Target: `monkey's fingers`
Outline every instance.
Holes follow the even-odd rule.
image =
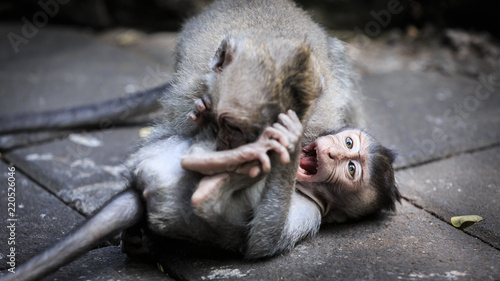
[[[188,115],[188,116],[190,120],[195,121],[198,119],[199,115],[199,113],[195,111],[191,111]]]
[[[252,167],[249,173],[249,175],[252,179],[253,178],[257,177],[260,173],[260,167],[256,166]]]
[[[288,110],[287,114],[283,114],[283,113],[278,116],[278,118],[281,124],[285,127],[291,132],[298,135],[301,135],[303,130],[302,125],[296,114],[293,110]]]
[[[293,122],[300,123],[301,123],[300,120],[294,110],[290,109],[287,111],[287,115],[291,118]]]
[[[266,152],[262,152],[257,154],[257,157],[260,162],[261,163],[263,172],[267,173],[270,172],[271,168],[271,162],[269,157]]]
[[[191,111],[188,115],[189,119],[195,122],[198,126],[202,126],[204,121],[203,122],[203,117],[200,112],[196,111]]]
[[[193,103],[196,105],[196,109],[201,113],[201,112],[205,112],[208,108],[207,104],[205,103],[204,99],[198,99]]]
[[[293,144],[296,140],[299,137],[293,132],[289,131],[286,127],[279,123],[275,123],[274,125],[273,123],[273,127],[278,130],[281,131],[283,135],[285,135],[288,139],[289,143]]]
[[[204,95],[202,99],[203,102],[206,108],[210,110],[212,108],[212,104],[210,96],[206,95]]]
[[[280,159],[283,164],[286,164],[290,162],[290,156],[287,147],[281,145],[278,141],[274,140],[270,140],[267,144],[267,149],[266,153],[260,153],[259,156],[259,160],[261,161],[263,168],[264,172],[269,172],[271,168],[269,157],[267,154],[267,151],[273,150],[280,155]],[[268,163],[268,165],[262,161],[266,159],[267,159]]]
[[[285,133],[280,130],[277,129],[272,127],[267,127],[269,128],[266,128],[261,137],[268,140],[271,139],[278,141],[282,146],[287,147],[290,145],[289,139],[288,138]]]
[[[260,173],[261,172],[260,165],[259,161],[255,160],[241,165],[234,171],[234,172],[238,174],[246,174],[253,178],[257,177]]]
[[[204,112],[207,108],[203,100],[200,98],[195,101],[196,109],[200,112]]]
[[[294,151],[295,147],[299,141],[300,137],[300,136],[295,134],[291,132],[287,129],[281,124],[280,123],[277,123],[273,124],[273,127],[280,131],[285,135],[286,135],[290,144],[287,148],[289,152],[290,151]]]

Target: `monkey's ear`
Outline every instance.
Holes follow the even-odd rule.
[[[316,76],[311,56],[311,50],[307,43],[303,42],[296,51],[292,58],[284,65],[281,72],[282,78],[284,82],[283,87],[284,92],[288,92],[292,99],[293,103],[291,107],[297,114],[301,121],[307,114],[313,102],[319,97],[320,91],[320,78]]]
[[[213,71],[217,73],[221,73],[225,67],[232,62],[235,55],[236,47],[235,41],[232,37],[228,36],[221,43],[211,63],[211,67]]]

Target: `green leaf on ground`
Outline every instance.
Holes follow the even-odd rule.
[[[481,217],[476,215],[467,215],[465,216],[456,216],[451,218],[451,221],[452,225],[458,228],[464,228],[472,225],[485,219]]]

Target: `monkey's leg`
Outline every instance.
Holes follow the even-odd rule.
[[[229,179],[229,174],[225,173],[212,176],[206,176],[201,180],[191,198],[191,203],[193,207],[194,213],[203,218],[207,219],[207,215],[211,216],[214,212],[218,214],[220,213],[221,202],[219,201],[223,191],[221,190],[224,185]]]
[[[116,197],[109,202],[92,217],[81,226],[54,245],[40,254],[36,256],[19,267],[15,274],[10,274],[2,281],[18,281],[39,280],[43,277],[55,271],[62,266],[72,261],[82,254],[90,250],[94,246],[117,233],[125,228],[138,223],[142,217],[144,210],[143,204],[139,195],[133,191],[127,190]]]

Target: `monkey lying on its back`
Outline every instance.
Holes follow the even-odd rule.
[[[303,224],[286,224],[289,228],[295,225],[297,229],[285,232],[291,236],[286,240],[288,249],[302,238],[314,234],[318,231],[321,222],[342,222],[348,219],[354,219],[374,213],[384,209],[395,210],[395,202],[401,199],[394,181],[394,171],[392,165],[395,155],[392,151],[379,144],[375,139],[362,130],[356,129],[345,129],[333,134],[319,137],[316,141],[302,148],[301,158],[297,174],[296,192],[292,196],[293,203],[290,212],[289,219],[298,217],[293,213],[300,213],[299,217],[303,218]],[[237,213],[253,208],[241,208],[241,205],[252,203],[233,200],[233,196],[243,187],[226,172],[247,174],[251,177],[257,176],[261,169],[267,173],[272,167],[265,151],[256,150],[254,144],[246,144],[230,151],[198,151],[183,156],[181,164],[184,169],[199,172],[208,176],[201,180],[191,199],[194,211],[197,215],[214,224],[229,224],[241,222],[245,214]],[[275,135],[283,150],[294,137],[292,132],[286,130],[278,123],[272,126],[287,136]],[[290,118],[281,115],[280,120],[288,120],[288,128],[295,128],[295,136],[301,131],[300,122],[289,113]],[[200,102],[196,102],[203,105],[197,113],[196,121],[202,126],[203,112],[209,107]],[[306,198],[317,204],[305,203]],[[279,148],[273,147],[273,150],[279,152]],[[249,156],[248,151],[255,152]]]
[[[393,152],[379,144],[374,138],[359,129],[348,129],[329,135],[320,137],[313,143],[303,148],[297,175],[296,190],[290,198],[274,198],[275,210],[280,211],[282,206],[290,206],[283,220],[285,229],[275,244],[269,244],[265,241],[274,235],[266,231],[259,234],[258,244],[262,247],[261,252],[247,251],[246,257],[256,257],[274,254],[291,248],[300,240],[317,232],[322,222],[342,222],[348,219],[354,219],[374,213],[384,209],[395,210],[395,202],[400,200],[400,195],[395,185],[392,164],[395,156]],[[279,153],[282,164],[291,161],[286,149],[294,151],[302,132],[302,126],[295,113],[291,111],[286,115],[280,113],[279,122],[266,129],[257,142],[240,146],[232,150],[218,151],[206,150],[202,147],[195,147],[186,155],[182,157],[181,165],[184,169],[199,172],[208,176],[201,179],[191,198],[191,203],[195,214],[220,231],[220,236],[228,238],[227,234],[239,229],[244,229],[259,205],[259,198],[262,192],[257,181],[252,184],[252,179],[258,176],[261,169],[265,172],[272,172],[269,152]],[[147,250],[140,243],[134,245],[131,241],[138,241],[137,237],[127,237],[122,244],[124,251],[133,255]],[[248,174],[251,178],[242,177],[234,174]],[[281,190],[290,190],[289,186],[280,186]],[[277,225],[273,225],[275,232],[281,228]],[[165,185],[162,190],[169,189]]]
[[[342,222],[348,219],[355,219],[384,209],[395,210],[395,202],[400,200],[400,195],[395,184],[392,164],[396,156],[394,152],[378,143],[375,139],[363,130],[349,128],[320,137],[310,144],[303,147],[297,177],[297,189],[316,203],[320,209],[325,222]],[[230,214],[223,214],[225,200],[234,189],[228,187],[229,175],[224,172],[233,172],[247,174],[251,177],[255,177],[260,173],[261,167],[264,172],[269,172],[270,164],[267,155],[259,155],[255,152],[253,157],[242,158],[237,156],[246,155],[245,151],[252,149],[245,145],[231,152],[213,152],[199,151],[183,156],[181,164],[184,169],[198,172],[207,175],[220,174],[216,176],[203,178],[192,198],[192,204],[197,214],[205,218],[213,219],[215,215],[224,217]],[[198,126],[206,126],[206,116],[211,107],[211,101],[206,97],[195,102],[196,108],[190,115],[190,119],[197,122]],[[278,152],[279,148],[273,148]],[[279,128],[278,124],[273,125]]]
[[[336,133],[320,137],[313,143],[302,148],[301,158],[297,175],[297,191],[317,204],[322,216],[321,222],[343,222],[349,219],[356,219],[383,210],[395,210],[395,202],[400,200],[400,195],[394,181],[394,172],[392,164],[396,156],[392,151],[383,146],[367,133],[358,129],[346,129]],[[209,176],[202,179],[191,199],[194,210],[197,215],[208,220],[223,219],[231,216],[228,212],[226,204],[233,203],[229,199],[231,192],[236,191],[231,186],[227,172],[245,173],[254,178],[261,169],[265,171],[270,170],[269,163],[260,155],[243,159],[234,157],[228,166],[222,167],[218,164],[222,162],[219,157],[226,159],[231,156],[218,153],[200,153],[196,155],[188,154],[183,157],[181,164],[184,169],[199,172]],[[246,150],[245,145],[234,150]],[[239,155],[231,151],[230,155]],[[317,229],[321,221],[317,221]]]

